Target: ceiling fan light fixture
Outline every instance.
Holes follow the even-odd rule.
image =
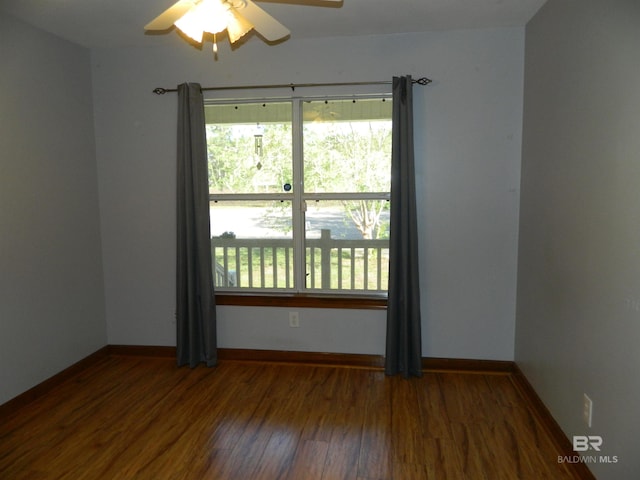
[[[234,43],[247,33],[255,26],[242,17],[236,14],[234,11],[230,10],[229,13],[232,18],[229,22],[227,26],[227,30],[230,42]]]
[[[193,40],[198,43],[202,43],[204,32],[201,22],[193,15],[193,11],[190,11],[181,18],[175,22],[175,26],[185,35]]]
[[[175,21],[175,26],[190,38],[198,43],[202,43],[204,33],[217,34],[228,28],[229,24],[235,22],[235,17],[230,10],[230,5],[222,0],[203,0],[196,5],[181,17]]]
[[[201,45],[205,38],[205,33],[214,34],[214,51],[216,47],[216,34],[227,30],[230,42],[235,43],[253,29],[267,42],[277,42],[283,40],[292,33],[288,29],[251,0],[179,0],[174,4],[143,27],[148,31],[168,31],[175,26],[183,35]],[[328,1],[342,1],[340,0],[324,0]]]

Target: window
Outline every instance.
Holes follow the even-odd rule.
[[[387,97],[362,97],[230,102],[218,102],[205,105],[208,150],[212,247],[216,290],[224,292],[354,293],[385,293],[387,289],[392,101]]]

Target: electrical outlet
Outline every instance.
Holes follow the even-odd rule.
[[[289,326],[293,328],[297,328],[300,326],[299,321],[299,312],[295,311],[291,311],[290,313],[289,311]]]
[[[593,403],[589,396],[585,393],[583,396],[583,421],[590,429],[592,425],[592,419]]]

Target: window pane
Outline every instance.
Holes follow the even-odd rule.
[[[283,193],[283,185],[292,183],[292,148],[291,103],[242,103],[237,105],[227,104],[205,105],[206,129],[208,149],[210,193]]]
[[[377,99],[304,101],[303,108],[304,185],[306,193],[353,192],[386,192],[390,191],[392,103],[391,99]]]
[[[220,290],[272,290],[298,292],[307,290],[339,292],[383,292],[387,291],[389,208],[392,103],[390,99],[368,97],[348,100],[313,100],[230,102],[205,105],[211,203],[211,230],[216,288]],[[301,124],[293,124],[293,112],[302,112]],[[297,191],[292,191],[294,171],[299,182]],[[293,225],[301,238],[293,238]]]
[[[210,212],[212,244],[212,251],[214,258],[214,275],[216,287],[227,289],[246,289],[250,288],[273,289],[294,289],[292,224],[291,219],[291,201],[253,201],[249,202],[229,201],[220,201],[211,204]]]
[[[306,285],[307,289],[361,291],[386,291],[388,283],[388,263],[389,259],[388,240],[389,218],[388,202],[381,200],[351,200],[347,201],[324,201],[308,202],[306,217],[306,235],[305,244],[306,266]]]

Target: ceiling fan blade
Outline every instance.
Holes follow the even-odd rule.
[[[146,30],[166,30],[172,27],[174,23],[190,10],[197,2],[193,0],[180,0],[170,7],[149,23],[143,28]]]
[[[254,25],[254,29],[264,37],[267,41],[277,41],[289,35],[290,31],[283,25],[265,11],[256,5],[250,0],[246,0],[246,6],[237,10],[237,13]]]

